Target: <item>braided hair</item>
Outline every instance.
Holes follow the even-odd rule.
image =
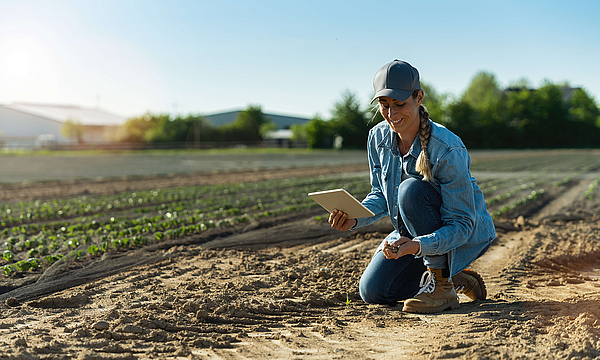
[[[421,147],[421,151],[417,159],[416,169],[423,177],[423,181],[430,181],[432,176],[431,171],[431,165],[429,157],[427,151],[428,145],[430,138],[431,126],[430,128],[429,116],[428,112],[424,105],[421,104],[419,107],[419,115],[420,119],[419,136]],[[411,95],[416,98],[418,94],[418,90],[414,90],[416,91]]]

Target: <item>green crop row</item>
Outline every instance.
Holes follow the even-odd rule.
[[[595,191],[597,190],[600,179],[600,178],[597,178],[589,185],[587,190],[583,193],[583,196],[591,200],[592,199],[593,199]]]
[[[552,154],[544,153],[537,154],[533,153],[529,156],[512,156],[508,153],[503,159],[495,160],[490,160],[474,162],[471,168],[475,171],[490,171],[513,172],[527,171],[546,172],[571,172],[586,168],[590,171],[600,168],[600,160],[597,154],[581,154],[574,156],[568,153],[558,153]]]
[[[538,186],[538,184],[542,184],[546,182],[548,178],[536,182],[532,182],[521,185],[517,188],[496,196],[486,199],[486,206],[491,206],[495,204],[513,197],[516,194],[525,190],[533,188]]]
[[[498,210],[491,213],[493,218],[497,218],[508,212],[516,209],[520,207],[536,200],[545,193],[545,189],[533,190],[529,195],[528,195],[502,207]]]
[[[3,268],[7,274],[17,271],[37,270],[37,266],[15,265],[21,261],[40,261],[49,265],[66,255],[75,259],[98,256],[108,251],[121,251],[146,245],[153,242],[174,239],[200,233],[214,227],[232,226],[250,220],[296,212],[319,206],[305,194],[316,189],[343,187],[358,196],[365,195],[370,189],[369,182],[362,178],[347,178],[337,179],[320,177],[315,179],[272,181],[198,187],[158,190],[153,191],[151,195],[162,201],[156,203],[144,197],[149,192],[124,193],[96,198],[82,197],[71,199],[50,200],[45,203],[54,206],[54,210],[68,217],[75,214],[68,209],[92,209],[91,202],[86,205],[85,201],[104,203],[102,212],[67,218],[59,221],[41,221],[36,215],[27,217],[27,222],[14,225],[4,223],[0,235],[3,240],[5,252]],[[36,206],[34,202],[22,202],[16,207],[31,212],[30,206]],[[123,201],[129,195],[130,199],[139,198],[143,201]],[[158,198],[160,190],[165,194]]]
[[[95,197],[91,196],[83,196],[71,199],[54,199],[42,202],[38,201],[13,203],[0,205],[0,229],[16,225],[47,220],[76,217],[136,208],[140,208],[139,212],[148,212],[148,207],[164,206],[170,203],[195,201],[202,200],[215,205],[214,200],[223,197],[246,196],[245,192],[255,193],[260,192],[267,194],[277,194],[283,189],[303,187],[321,188],[324,184],[336,182],[330,178],[320,177],[308,179],[272,180],[256,183],[242,183],[221,185],[186,187],[167,189],[121,193],[116,195]]]

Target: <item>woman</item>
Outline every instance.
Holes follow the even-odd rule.
[[[486,298],[485,284],[477,272],[465,269],[486,251],[495,237],[495,229],[480,189],[470,172],[470,157],[460,138],[441,125],[431,121],[422,103],[424,94],[420,84],[418,71],[407,62],[395,60],[381,67],[374,79],[375,99],[379,104],[379,109],[385,120],[370,130],[368,141],[368,153],[372,190],[361,203],[376,215],[368,218],[348,219],[345,213],[334,209],[328,220],[332,227],[342,231],[351,230],[370,224],[388,214],[395,229],[380,245],[361,278],[359,288],[362,299],[368,303],[391,304],[404,299],[403,312],[434,313],[459,306],[457,290],[474,300]]]

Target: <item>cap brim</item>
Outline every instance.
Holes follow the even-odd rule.
[[[377,99],[384,96],[393,98],[394,99],[401,101],[405,101],[412,95],[413,91],[413,90],[388,89],[387,89],[382,89],[377,92],[373,98],[371,102],[371,104]]]

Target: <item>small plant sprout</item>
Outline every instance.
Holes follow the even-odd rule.
[[[350,305],[351,301],[349,298],[349,296],[347,292],[346,307],[348,307]]]
[[[27,260],[21,260],[16,263],[15,266],[19,271],[23,272],[27,272],[31,267],[31,265],[29,261]]]
[[[8,262],[11,262],[14,257],[14,254],[9,250],[4,250],[3,253],[3,259]]]
[[[11,265],[5,265],[0,268],[4,271],[5,275],[9,276],[14,274],[15,272],[12,267]]]
[[[54,264],[57,261],[61,259],[63,255],[57,254],[55,255],[49,255],[44,257],[44,258],[47,262],[50,265]]]
[[[30,258],[26,261],[30,264],[30,269],[33,270],[38,270],[41,268],[41,264],[40,260],[39,260],[35,258]]]
[[[99,255],[100,251],[100,250],[97,245],[92,245],[87,248],[87,252],[91,254],[93,256],[95,256]]]

